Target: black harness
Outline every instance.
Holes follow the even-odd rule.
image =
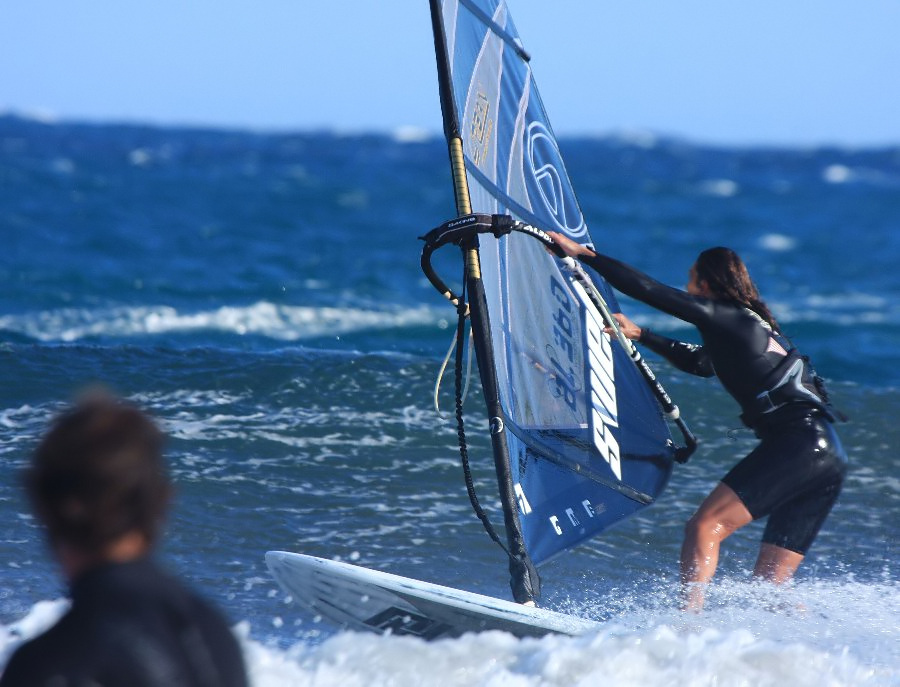
[[[742,422],[752,428],[767,415],[793,403],[801,403],[818,409],[832,422],[836,421],[836,415],[844,418],[832,408],[823,381],[814,370],[807,356],[802,356],[795,348],[791,348],[785,357],[773,371],[772,378],[776,380],[770,388],[759,393],[744,410],[741,416]]]

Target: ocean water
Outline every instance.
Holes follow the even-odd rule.
[[[65,609],[65,591],[19,488],[19,473],[50,417],[86,385],[103,383],[151,410],[169,434],[169,454],[177,491],[162,558],[225,610],[242,639],[254,685],[900,685],[900,471],[900,278],[900,148],[726,148],[668,139],[608,137],[560,141],[597,247],[669,283],[682,286],[694,256],[709,245],[729,245],[742,254],[785,331],[812,357],[851,422],[839,427],[853,465],[841,498],[792,585],[776,590],[749,577],[762,527],[753,524],[727,541],[705,613],[687,618],[677,610],[677,563],[683,524],[725,471],[755,443],[737,419],[737,408],[714,381],[686,377],[647,355],[703,444],[655,505],[603,536],[542,567],[545,606],[605,621],[601,631],[585,637],[520,640],[500,633],[435,642],[341,632],[294,606],[266,571],[264,553],[275,548],[333,558],[508,599],[505,561],[470,509],[459,465],[454,424],[435,413],[431,396],[438,368],[451,339],[456,315],[420,274],[418,236],[454,215],[446,149],[438,136],[305,132],[278,134],[107,124],[47,123],[6,116],[0,119],[0,510],[0,666],[19,642],[52,622]],[[477,390],[467,400],[470,447],[479,495],[496,518],[490,459]],[[625,299],[622,305],[633,318],[674,336],[693,337],[690,329]],[[462,270],[449,249],[439,264],[449,280]],[[448,417],[452,408],[449,379],[440,400]]]

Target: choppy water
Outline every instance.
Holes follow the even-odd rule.
[[[739,426],[736,407],[713,381],[687,378],[657,362],[655,367],[704,443],[656,505],[601,538],[543,567],[544,605],[606,621],[602,632],[586,637],[519,640],[500,634],[423,644],[411,639],[340,633],[294,607],[270,578],[263,552],[282,548],[337,559],[507,598],[505,562],[470,510],[458,462],[455,427],[437,417],[430,403],[435,374],[450,340],[454,314],[420,275],[418,236],[453,215],[446,151],[440,138],[402,139],[384,135],[341,137],[326,133],[267,135],[242,132],[40,123],[0,116],[0,509],[7,524],[0,536],[0,662],[18,641],[60,613],[64,591],[18,488],[18,474],[50,415],[88,383],[101,381],[151,409],[166,428],[178,496],[163,554],[168,564],[219,603],[239,628],[256,685],[570,685],[900,684],[900,596],[898,592],[900,348],[900,149],[728,149],[667,140],[563,139],[563,152],[598,247],[672,284],[683,284],[695,253],[711,244],[727,244],[745,256],[767,301],[794,340],[812,356],[851,422],[841,428],[853,467],[840,501],[791,587],[777,591],[749,580],[761,527],[753,525],[727,541],[708,610],[688,619],[675,610],[678,551],[684,522],[720,476],[753,445],[753,437]],[[477,392],[469,397],[471,450],[482,500],[492,506],[490,463]],[[634,318],[679,336],[692,334],[677,324],[626,300]]]

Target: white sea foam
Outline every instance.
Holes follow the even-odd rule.
[[[731,197],[737,194],[739,190],[739,186],[735,181],[727,179],[711,179],[701,183],[699,187],[701,194],[723,197]]]
[[[655,148],[659,143],[659,137],[650,130],[634,128],[627,128],[615,131],[611,135],[612,138],[617,139],[626,144],[647,150]]]
[[[832,294],[815,294],[789,301],[774,298],[767,300],[780,323],[802,322],[826,322],[837,326],[849,328],[860,325],[883,324],[892,324],[900,321],[900,309],[895,300],[880,295],[849,291]],[[685,332],[693,331],[691,326],[639,304],[635,305],[627,304],[632,310],[633,318],[645,325],[663,332],[678,333],[669,335],[683,336]]]
[[[51,168],[55,173],[66,176],[73,174],[76,168],[74,161],[69,158],[59,157],[61,158],[54,158],[51,162]]]
[[[813,294],[808,297],[807,304],[812,308],[821,308],[830,310],[839,309],[851,309],[855,310],[861,308],[880,309],[888,305],[888,299],[880,295],[848,291],[834,294]]]
[[[176,438],[198,441],[220,441],[226,439],[264,439],[297,448],[306,447],[340,447],[365,446],[374,447],[413,441],[406,433],[417,430],[432,430],[437,423],[433,410],[429,408],[408,407],[389,411],[359,410],[349,407],[308,408],[288,407],[273,408],[260,406],[239,414],[210,412],[209,405],[228,405],[240,402],[239,396],[182,390],[164,395],[143,394],[135,397],[136,401],[149,407],[177,405],[183,408],[178,416],[161,418],[167,433]],[[345,432],[316,435],[309,432],[313,427],[334,427],[337,418]],[[365,436],[348,430],[365,429]]]
[[[145,148],[137,148],[130,151],[128,156],[129,162],[131,165],[140,167],[148,165],[153,159],[153,152]]]
[[[640,628],[613,621],[595,632],[579,637],[548,636],[540,639],[518,639],[498,631],[427,643],[419,638],[326,631],[309,633],[310,640],[280,649],[270,636],[294,624],[290,607],[272,620],[267,639],[260,639],[246,621],[235,626],[253,687],[311,686],[332,687],[391,685],[395,687],[494,685],[533,687],[607,684],[622,687],[644,687],[684,685],[828,687],[897,685],[900,675],[897,653],[897,592],[893,586],[844,584],[838,588],[810,589],[808,597],[821,600],[827,613],[842,608],[835,618],[822,617],[823,607],[786,614],[755,608],[753,599],[736,600],[737,606],[697,616],[664,618],[645,612]],[[63,600],[36,604],[25,618],[0,630],[0,666],[20,642],[48,628],[68,606]],[[849,628],[844,622],[854,616]]]
[[[368,207],[370,203],[369,196],[366,191],[359,189],[338,194],[337,202],[340,207],[350,209],[363,209]]]
[[[445,310],[426,306],[386,308],[382,310],[347,307],[281,305],[264,301],[245,306],[223,306],[212,310],[184,312],[167,305],[98,308],[67,308],[33,313],[0,315],[0,329],[21,334],[43,342],[75,342],[98,337],[130,337],[215,332],[245,336],[261,336],[280,341],[300,341],[325,336],[338,337],[354,333],[425,326],[446,327]],[[831,320],[839,310],[841,324],[895,322],[900,313],[887,299],[879,295],[851,292],[834,295],[824,294],[810,296],[801,304],[779,304],[779,319],[814,321],[826,317]],[[758,239],[761,247],[773,251],[789,251],[797,245],[794,239],[780,234],[768,234]],[[644,318],[649,326],[672,329],[671,319],[649,312]]]
[[[43,124],[48,125],[60,124],[60,116],[55,112],[46,108],[34,107],[36,108],[18,109],[6,109],[0,110],[0,116],[11,116]]]
[[[792,250],[796,247],[797,243],[796,239],[782,234],[770,233],[762,236],[758,241],[759,245],[763,248],[775,252],[786,252]]]
[[[900,179],[896,175],[888,174],[881,170],[865,167],[851,167],[841,164],[831,164],[823,169],[821,175],[824,181],[831,184],[844,184],[857,183],[866,184],[878,187],[895,187],[900,186]]]
[[[849,292],[830,294],[812,294],[798,304],[774,303],[779,321],[788,322],[828,322],[836,326],[851,327],[863,324],[883,324],[896,322],[900,316],[900,309],[893,300],[878,295],[849,291]]]
[[[849,181],[852,177],[852,173],[849,167],[839,164],[832,164],[825,168],[822,173],[823,180],[833,184],[840,184]]]
[[[900,677],[897,618],[899,596],[895,585],[844,583],[799,584],[773,599],[770,586],[744,583],[723,584],[710,599],[711,609],[698,616],[685,616],[675,610],[640,610],[606,624],[598,631],[575,639],[557,636],[518,640],[505,633],[493,632],[428,643],[410,637],[384,637],[346,632],[335,634],[322,642],[297,644],[285,651],[268,648],[249,638],[249,628],[244,626],[244,646],[254,685],[272,687],[285,684],[322,685],[508,685],[537,686],[606,684],[623,686],[686,685],[791,685],[795,687],[895,685]]]
[[[421,143],[426,142],[435,137],[435,133],[423,128],[412,126],[402,126],[395,129],[392,133],[393,140],[398,143]]]
[[[88,309],[68,308],[21,315],[0,315],[0,329],[20,333],[41,341],[76,342],[90,337],[111,336],[122,337],[207,331],[217,331],[245,335],[258,335],[285,341],[295,341],[327,335],[338,336],[360,331],[408,327],[435,323],[439,318],[433,308],[424,307],[369,310],[358,308],[293,306],[262,301],[246,306],[225,306],[212,310],[186,313],[167,305]]]

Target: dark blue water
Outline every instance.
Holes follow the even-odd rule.
[[[454,215],[445,145],[438,137],[342,136],[326,133],[267,134],[107,125],[51,124],[0,116],[0,506],[6,526],[0,542],[0,621],[6,628],[65,593],[18,487],[18,474],[50,415],[87,384],[102,382],[151,409],[166,429],[178,494],[164,552],[167,562],[221,604],[242,630],[257,684],[422,684],[407,675],[409,650],[396,639],[346,637],[302,614],[274,584],[262,561],[265,550],[284,549],[330,557],[507,598],[504,558],[470,511],[459,466],[454,426],[435,415],[430,398],[456,316],[420,274],[418,236]],[[760,531],[754,524],[726,542],[710,611],[690,635],[669,634],[682,525],[720,476],[753,445],[753,436],[740,428],[735,405],[713,381],[688,378],[650,359],[704,444],[654,507],[543,569],[546,604],[611,621],[617,629],[587,645],[546,643],[536,650],[501,639],[489,644],[494,656],[573,654],[593,657],[595,670],[631,681],[611,660],[631,649],[649,660],[671,642],[682,656],[698,641],[712,659],[704,669],[670,656],[667,671],[704,685],[741,651],[768,654],[782,678],[793,664],[824,666],[849,684],[890,684],[898,674],[898,596],[900,344],[900,149],[737,149],[666,140],[597,138],[560,142],[597,247],[675,285],[683,285],[694,256],[709,245],[729,245],[741,253],[784,330],[813,358],[851,422],[840,428],[854,467],[844,493],[790,591],[812,614],[786,617],[766,611],[772,601],[748,581]],[[471,449],[481,494],[492,507],[490,462],[477,391],[469,399]],[[634,319],[676,336],[693,337],[691,330],[626,299],[622,305]],[[479,649],[463,640],[440,654],[418,647],[432,664]],[[544,666],[522,667],[522,684],[557,684]],[[451,254],[439,258],[442,274],[453,279],[462,269]],[[487,683],[493,674],[475,657],[462,664]],[[754,683],[750,666],[733,673]],[[649,672],[643,684],[666,682]],[[452,408],[448,385],[441,404]]]

